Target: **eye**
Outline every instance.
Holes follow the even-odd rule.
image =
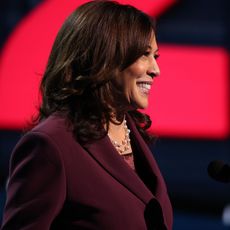
[[[161,56],[159,54],[155,54],[154,57],[156,60]]]
[[[151,51],[146,51],[143,55],[147,57],[150,57],[148,56],[152,55]],[[161,56],[157,53],[153,55],[156,60]]]
[[[146,51],[143,55],[147,57],[152,53],[150,51]]]

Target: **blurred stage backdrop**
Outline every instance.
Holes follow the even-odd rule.
[[[175,215],[174,230],[204,230],[222,230],[230,228],[230,183],[223,183],[215,181],[208,176],[207,169],[209,163],[214,160],[222,160],[229,165],[230,159],[230,64],[229,59],[230,37],[230,27],[229,0],[118,0],[119,2],[133,5],[155,17],[157,21],[157,36],[159,44],[161,76],[156,79],[151,94],[150,105],[146,112],[150,115],[153,121],[151,131],[159,137],[151,149],[159,164],[166,181],[173,205]],[[22,134],[22,130],[32,115],[36,114],[36,108],[39,102],[38,86],[55,36],[65,18],[79,5],[88,1],[82,0],[4,0],[0,2],[0,117],[0,224],[5,200],[5,184],[7,179],[9,158],[12,150]]]

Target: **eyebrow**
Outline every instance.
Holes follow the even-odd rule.
[[[156,53],[159,51],[159,48],[158,48],[153,52]],[[152,48],[149,44],[148,47],[148,48],[152,50]]]

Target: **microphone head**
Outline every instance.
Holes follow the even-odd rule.
[[[224,163],[223,161],[219,160],[215,160],[211,162],[210,162],[208,166],[208,172],[209,176],[215,180],[226,183],[230,182],[230,166]]]

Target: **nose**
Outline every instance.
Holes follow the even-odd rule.
[[[155,58],[154,57],[150,63],[147,74],[151,77],[151,78],[156,77],[160,75],[160,69],[157,62]]]

